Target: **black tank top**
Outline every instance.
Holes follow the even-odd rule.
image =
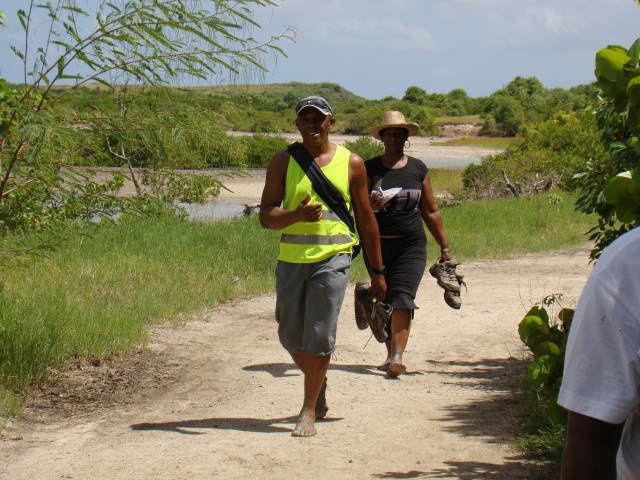
[[[426,165],[421,161],[413,157],[409,157],[405,166],[397,169],[388,169],[381,163],[381,157],[376,157],[365,162],[367,173],[370,183],[370,191],[379,186],[384,190],[397,187],[403,188],[398,194],[387,203],[385,209],[375,213],[381,235],[400,235],[404,236],[425,235],[419,208],[422,191],[422,183],[428,172]]]

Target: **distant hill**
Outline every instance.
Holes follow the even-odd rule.
[[[239,95],[248,94],[252,95],[261,94],[266,94],[270,96],[277,96],[283,99],[292,97],[297,99],[313,95],[319,95],[324,97],[331,103],[344,103],[364,100],[364,98],[353,93],[338,84],[329,82],[315,83],[291,82],[287,83],[263,84],[243,84],[197,87],[186,87],[190,90],[205,94],[218,94]]]
[[[129,87],[128,101],[137,118],[147,118],[151,115],[166,118],[169,125],[177,117],[188,118],[201,114],[223,130],[236,130],[264,133],[295,132],[293,108],[299,99],[311,95],[323,95],[332,105],[336,113],[335,133],[368,135],[368,128],[378,123],[386,110],[399,110],[411,121],[421,125],[420,135],[434,135],[442,132],[444,125],[473,124],[475,134],[480,127],[485,134],[499,135],[504,134],[515,135],[522,124],[546,120],[557,112],[581,111],[593,103],[597,96],[597,88],[593,85],[576,86],[570,89],[547,88],[534,77],[526,78],[517,77],[511,83],[487,97],[471,98],[461,89],[455,89],[448,93],[429,93],[418,87],[408,87],[403,98],[367,99],[351,92],[338,84],[329,82],[315,83],[294,82],[273,84],[247,84],[182,87]],[[73,117],[68,123],[83,123],[82,117],[116,113],[119,109],[113,94],[105,89],[89,86],[70,93],[62,87],[51,91],[65,96],[55,107]]]

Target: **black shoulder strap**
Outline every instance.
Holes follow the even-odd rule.
[[[318,165],[307,151],[302,144],[298,142],[294,142],[286,148],[291,155],[297,162],[310,180],[315,191],[327,205],[348,227],[352,234],[356,235],[356,229],[354,220],[346,206],[344,199],[340,193],[335,187],[331,181],[327,179]],[[355,245],[353,251],[352,258],[356,257],[360,250],[360,245]]]

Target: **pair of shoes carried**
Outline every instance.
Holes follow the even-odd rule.
[[[392,310],[392,306],[382,301],[373,301],[370,287],[368,283],[358,282],[355,287],[354,292],[354,302],[356,325],[360,330],[364,330],[369,327],[377,341],[381,343],[385,342],[388,338],[388,333],[386,327],[391,318]]]
[[[444,289],[444,299],[447,305],[455,309],[460,309],[462,304],[460,294],[462,285],[466,286],[464,279],[464,274],[462,266],[455,260],[444,261],[441,260],[433,264],[429,269],[429,273],[436,279],[439,286]]]

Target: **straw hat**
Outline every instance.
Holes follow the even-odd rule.
[[[369,129],[370,134],[377,139],[380,140],[380,131],[387,128],[405,128],[408,132],[409,136],[414,135],[418,132],[420,126],[416,123],[406,121],[404,115],[398,111],[388,111],[384,113],[382,124]]]

